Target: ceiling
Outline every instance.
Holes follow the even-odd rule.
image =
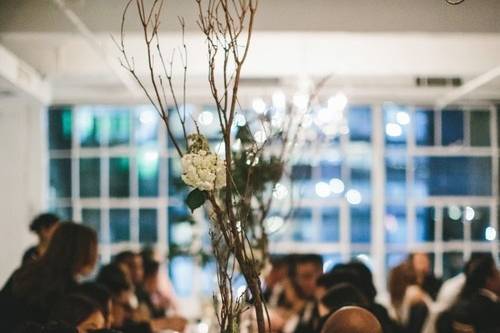
[[[300,88],[306,82],[330,75],[325,95],[342,88],[351,98],[362,101],[399,100],[433,103],[452,91],[451,87],[415,87],[415,77],[459,77],[465,82],[500,66],[500,21],[497,17],[500,12],[500,0],[466,0],[461,6],[450,6],[439,0],[307,0],[260,0],[255,34],[244,73],[243,99],[272,93],[278,86],[292,92]],[[135,84],[119,64],[119,53],[111,38],[118,35],[124,0],[1,0],[0,5],[0,44],[33,69],[51,87],[52,103],[135,103],[144,101]],[[189,52],[188,94],[191,100],[208,100],[206,53],[203,37],[196,31],[194,1],[172,0],[167,2],[167,10],[162,22],[162,49],[167,55],[181,44],[176,15],[184,16],[187,26],[186,42]],[[140,75],[148,74],[144,65],[144,44],[131,11],[126,28],[127,48],[136,60]],[[500,80],[494,78],[463,97],[468,100],[500,100]],[[76,16],[81,28],[71,22],[56,2]],[[174,74],[181,78],[182,66],[174,66]]]

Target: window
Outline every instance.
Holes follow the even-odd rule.
[[[306,151],[294,158],[283,184],[288,195],[294,194],[295,206],[289,220],[277,228],[271,236],[273,243],[281,252],[318,252],[325,257],[325,268],[354,257],[371,263],[373,243],[381,249],[385,262],[378,273],[380,282],[385,278],[384,269],[389,269],[401,261],[411,249],[417,248],[431,255],[436,273],[449,277],[458,272],[471,253],[498,249],[491,242],[498,242],[499,144],[500,112],[487,107],[457,107],[440,111],[424,106],[385,103],[377,105],[350,105],[346,111],[348,131],[316,150]],[[154,245],[171,252],[170,273],[176,290],[183,296],[191,295],[197,276],[210,275],[214,268],[209,261],[200,271],[196,266],[199,261],[190,252],[194,236],[202,234],[200,244],[206,248],[208,244],[206,215],[202,212],[193,217],[183,203],[188,190],[182,182],[180,162],[154,109],[148,106],[91,106],[55,106],[48,110],[49,173],[48,178],[51,209],[65,218],[81,221],[98,231],[101,244],[101,259],[106,260],[128,246]],[[217,129],[215,124],[208,121],[199,125],[215,148]],[[187,114],[197,118],[201,113],[215,115],[212,107],[203,105],[186,107]],[[382,239],[371,233],[378,228],[383,231]],[[383,205],[381,216],[372,214]],[[384,142],[384,147],[375,147],[373,142]],[[208,292],[211,286],[205,284],[202,289]],[[180,129],[175,129],[173,135],[181,135]]]

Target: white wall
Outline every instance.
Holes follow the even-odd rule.
[[[43,128],[43,109],[41,105],[26,99],[16,98],[0,98],[0,213],[0,285],[3,285],[7,278],[19,264],[23,251],[36,239],[29,233],[28,226],[31,218],[44,208],[44,184],[46,176],[45,145],[46,138]]]

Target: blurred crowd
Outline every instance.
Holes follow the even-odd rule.
[[[431,262],[425,253],[413,253],[391,270],[387,278],[389,301],[381,302],[369,267],[360,261],[342,262],[325,272],[322,256],[315,254],[294,254],[271,257],[269,267],[263,275],[262,288],[269,319],[267,327],[270,332],[285,333],[500,333],[500,274],[491,253],[475,254],[468,261],[460,274],[444,282],[433,274]],[[127,251],[116,254],[110,263],[99,268],[92,278],[98,258],[98,240],[94,230],[83,225],[70,222],[62,222],[54,214],[41,214],[32,221],[31,230],[38,235],[38,244],[27,250],[18,269],[14,271],[0,292],[0,333],[89,333],[94,332],[153,333],[169,331],[184,332],[188,321],[179,314],[177,302],[162,262],[154,250],[146,248],[139,252]]]

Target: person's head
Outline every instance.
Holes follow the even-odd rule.
[[[146,291],[153,292],[158,289],[158,275],[160,266],[159,262],[152,260],[148,260],[144,262],[144,274],[143,285]]]
[[[45,213],[38,215],[31,221],[30,226],[30,230],[35,233],[38,237],[41,243],[48,243],[50,240],[60,221],[60,219],[57,215],[50,213]]]
[[[359,283],[355,285],[364,295],[370,302],[374,302],[377,292],[373,280],[372,272],[370,270],[365,264],[359,261],[352,261],[344,265],[345,268],[354,272],[358,278]]]
[[[382,329],[380,324],[376,317],[368,311],[360,307],[352,306],[344,307],[332,314],[325,323],[320,333],[382,333]]]
[[[461,293],[462,297],[468,297],[475,293],[481,289],[487,289],[499,295],[500,295],[500,273],[491,254],[489,253],[474,256],[467,264],[465,272],[466,277],[466,281]]]
[[[92,300],[98,304],[104,316],[105,320],[105,327],[107,328],[111,327],[112,319],[112,296],[110,291],[103,285],[96,282],[85,282],[77,287],[75,291],[76,294],[80,294]]]
[[[344,283],[349,283],[355,285],[357,288],[360,283],[358,275],[352,270],[346,269],[344,268],[344,264],[336,265],[330,272],[323,274],[318,278],[316,283],[317,285],[315,292],[315,297],[318,302],[322,301],[321,300],[329,289],[339,284]]]
[[[143,282],[144,275],[143,262],[142,257],[140,254],[129,251],[123,251],[116,255],[113,261],[117,264],[122,266],[127,269],[131,279],[134,285],[138,285]]]
[[[68,289],[75,283],[78,276],[85,276],[92,272],[97,259],[97,236],[94,230],[85,226],[71,222],[63,222],[57,229],[54,234],[44,255],[38,260],[22,267],[13,277],[13,291],[16,296],[31,304],[36,304],[43,307],[47,306],[53,302],[53,297],[65,295]]]
[[[271,256],[270,261],[271,268],[269,272],[265,277],[266,285],[269,287],[273,287],[273,286],[287,278],[289,271],[289,266],[285,256]]]
[[[48,247],[46,252],[40,260],[40,264],[45,265],[53,271],[63,274],[70,274],[75,277],[80,275],[85,276],[92,272],[97,260],[97,235],[95,231],[89,227],[71,222],[63,222],[56,230]]]
[[[418,280],[421,280],[431,273],[431,263],[427,254],[422,252],[411,253],[408,259],[410,264],[411,264],[416,275]]]
[[[389,279],[388,286],[389,292],[391,299],[392,304],[397,307],[402,303],[406,291],[409,286],[417,284],[417,277],[414,271],[412,266],[407,262],[403,262],[397,266],[392,269],[389,274]]]
[[[295,275],[294,280],[297,286],[302,297],[307,298],[313,298],[316,288],[316,282],[323,272],[323,260],[320,255],[310,254],[305,255],[297,256],[295,263]]]
[[[74,294],[65,297],[54,307],[50,316],[50,320],[63,323],[77,328],[78,333],[88,333],[90,330],[101,329],[105,327],[105,319],[100,306],[95,302],[89,298],[80,295]]]
[[[323,315],[334,312],[345,306],[356,306],[365,307],[369,305],[368,301],[361,291],[352,284],[348,283],[339,283],[328,290],[325,294],[320,301],[320,315],[324,316]]]
[[[131,305],[131,300],[133,296],[133,285],[130,279],[124,270],[118,264],[110,264],[102,267],[97,276],[96,281],[106,287],[112,293],[112,327],[121,327],[125,321],[130,316],[132,308]]]

